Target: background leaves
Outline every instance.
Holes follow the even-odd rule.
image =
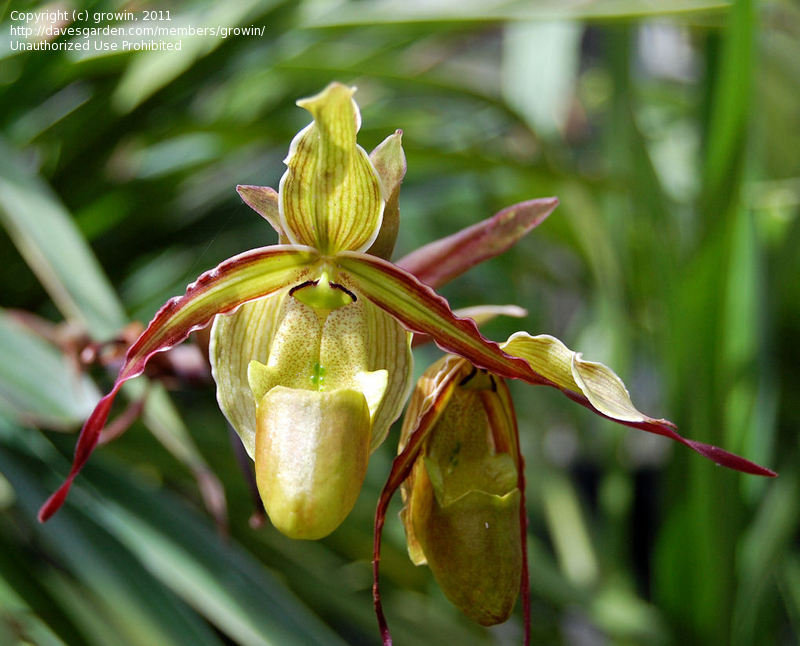
[[[517,329],[551,333],[618,371],[640,409],[675,420],[684,436],[719,444],[780,472],[773,482],[723,471],[666,441],[612,426],[546,389],[514,388],[527,463],[534,643],[793,643],[800,629],[800,555],[797,550],[798,379],[800,147],[800,9],[795,2],[597,1],[582,3],[251,2],[230,7],[189,0],[170,7],[181,24],[264,24],[265,37],[187,40],[182,56],[150,53],[80,57],[67,53],[15,52],[0,44],[0,255],[0,353],[0,642],[50,644],[378,643],[369,592],[372,512],[393,453],[396,431],[373,457],[362,496],[347,523],[322,543],[291,542],[267,527],[250,528],[251,498],[208,381],[151,382],[144,421],[96,454],[64,511],[42,528],[34,511],[64,475],[80,418],[110,376],[99,366],[78,377],[80,340],[108,341],[130,320],[144,321],[196,276],[236,252],[276,241],[274,232],[235,195],[235,184],[277,184],[290,138],[308,121],[293,102],[336,80],[357,85],[364,122],[359,141],[368,150],[400,127],[409,167],[400,198],[401,222],[396,257],[524,199],[557,194],[561,205],[546,222],[515,248],[443,288],[453,307],[516,302],[531,312],[523,321],[498,318],[485,331],[499,341]],[[489,631],[468,624],[451,608],[426,571],[409,564],[400,525],[389,513],[383,551],[385,609],[398,644],[520,643],[520,617]],[[3,18],[3,39],[10,38],[9,10],[39,5],[12,1]],[[202,509],[210,506],[221,525],[226,509],[229,534],[221,534]],[[428,345],[418,349],[418,371],[439,354]],[[18,311],[37,314],[37,321],[70,327],[22,324]],[[147,387],[127,393],[135,402]]]

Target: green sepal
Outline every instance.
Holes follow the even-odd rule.
[[[315,120],[294,137],[286,160],[287,170],[280,181],[279,200],[281,226],[290,241],[316,247],[323,255],[332,255],[343,250],[362,251],[370,247],[376,238],[381,226],[384,204],[380,179],[366,152],[356,142],[356,134],[360,126],[360,114],[352,97],[355,89],[333,82],[318,95],[299,101],[298,105],[311,113]]]

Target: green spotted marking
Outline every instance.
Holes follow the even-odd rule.
[[[315,362],[313,368],[313,373],[310,377],[311,382],[316,388],[321,390],[323,385],[324,380],[326,371],[324,367],[319,364],[319,362]]]

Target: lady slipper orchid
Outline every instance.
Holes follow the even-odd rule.
[[[254,249],[228,259],[190,284],[184,295],[168,300],[130,348],[111,391],[101,399],[81,430],[71,470],[63,484],[39,510],[43,522],[61,507],[72,483],[94,449],[120,386],[142,373],[150,357],[183,341],[192,331],[213,323],[210,354],[219,405],[254,461],[258,487],[271,521],[285,534],[299,538],[319,538],[334,530],[351,509],[363,480],[369,453],[383,441],[392,422],[399,416],[410,389],[411,360],[410,333],[429,336],[444,350],[465,358],[473,366],[498,378],[513,378],[558,388],[595,412],[628,425],[671,437],[724,465],[752,473],[772,475],[770,471],[724,451],[680,437],[669,422],[645,417],[626,403],[624,386],[595,365],[585,362],[549,337],[512,337],[504,348],[482,336],[473,320],[458,317],[433,288],[476,263],[500,253],[547,216],[557,203],[554,199],[521,203],[393,264],[389,262],[398,226],[398,191],[406,168],[398,130],[369,155],[355,142],[361,119],[351,88],[334,82],[318,95],[298,102],[314,119],[292,141],[278,192],[266,187],[239,186],[239,195],[278,231],[280,244]]]
[[[463,345],[497,370],[511,372],[516,362],[480,335],[472,320],[456,318],[445,301],[408,272],[380,259],[391,256],[398,227],[398,193],[406,169],[400,130],[391,135],[368,156],[355,141],[361,118],[352,96],[355,90],[334,82],[317,96],[299,102],[315,119],[293,139],[278,193],[269,187],[238,186],[239,195],[277,230],[280,243],[231,257],[189,285],[185,294],[166,303],[129,350],[111,392],[101,400],[81,430],[70,474],[40,510],[40,520],[47,520],[63,503],[72,483],[94,449],[118,391],[125,382],[141,374],[150,357],[181,342],[193,331],[214,322],[209,348],[219,405],[255,462],[257,483],[269,517],[281,531],[296,538],[319,538],[334,530],[352,507],[364,476],[368,454],[383,441],[392,422],[399,416],[411,387],[410,330],[435,335],[438,343],[457,352]],[[455,274],[504,250],[547,216],[557,204],[556,199],[523,202],[443,242],[472,245],[476,252],[448,267]]]

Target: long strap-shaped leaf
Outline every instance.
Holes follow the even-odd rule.
[[[208,324],[216,314],[228,312],[245,302],[267,295],[286,285],[299,282],[318,258],[316,251],[308,247],[275,245],[249,251],[229,259],[202,275],[188,287],[184,295],[170,300],[158,312],[147,328],[127,352],[125,361],[110,392],[102,398],[82,428],[75,451],[72,468],[64,483],[40,509],[39,520],[44,522],[58,510],[63,503],[74,479],[86,462],[97,444],[100,433],[107,419],[116,394],[124,383],[142,373],[148,360],[153,354],[168,349],[185,339],[191,332]]]
[[[621,380],[609,369],[601,364],[584,361],[553,337],[545,337],[553,342],[530,344],[530,339],[545,339],[522,334],[501,347],[481,335],[473,321],[456,317],[445,300],[406,271],[382,260],[362,254],[346,252],[337,256],[337,264],[342,271],[341,279],[396,318],[412,332],[430,334],[442,349],[462,356],[475,365],[505,378],[520,379],[532,384],[556,387],[570,398],[600,415],[624,425],[668,437],[723,466],[747,473],[773,477],[775,472],[720,448],[685,438],[678,433],[674,424],[667,420],[648,417],[635,409]]]

